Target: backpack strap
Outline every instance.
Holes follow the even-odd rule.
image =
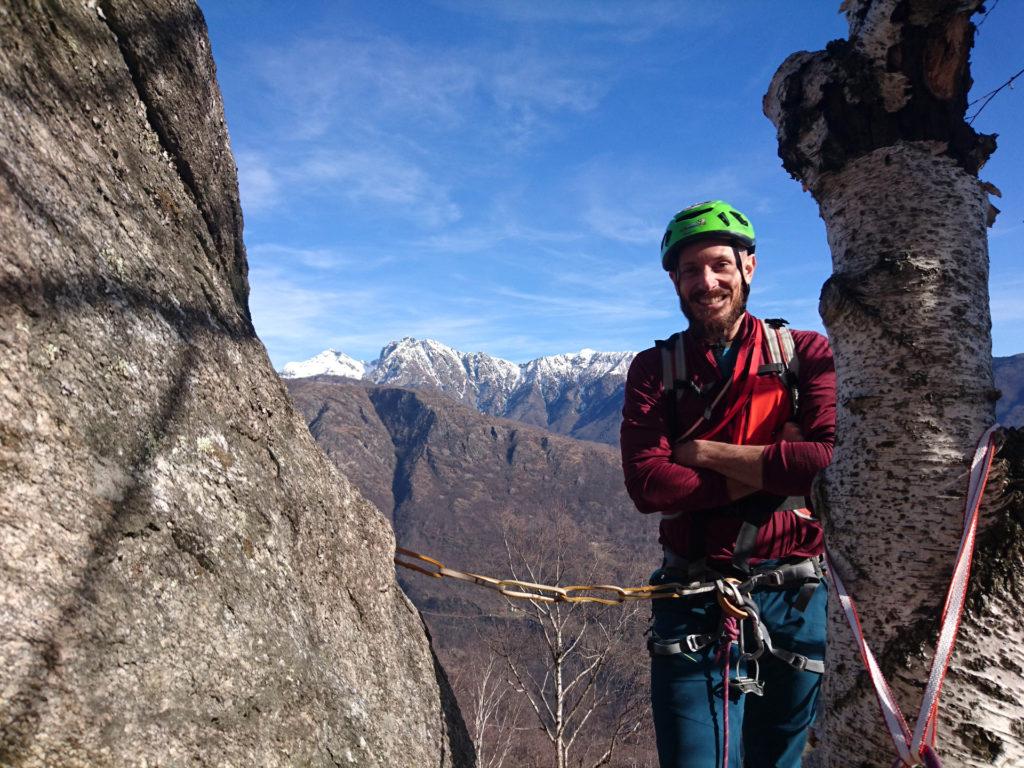
[[[794,419],[799,411],[799,392],[798,387],[799,359],[795,351],[795,345],[792,334],[787,325],[787,321],[780,318],[762,319],[763,334],[768,348],[768,362],[759,366],[758,375],[778,374],[790,393]]]
[[[661,352],[663,387],[666,406],[666,417],[670,446],[674,446],[680,436],[678,421],[678,403],[691,387],[688,379],[684,341],[682,333],[676,333],[666,340],[658,340],[654,343]],[[690,513],[689,548],[687,574],[691,580],[700,580],[706,569],[706,558],[704,542],[709,514],[708,510],[701,510]]]
[[[795,352],[795,344],[786,320],[779,318],[761,319],[763,334],[768,351],[767,362],[758,367],[758,375],[778,375],[790,394],[793,418],[797,416],[799,403],[798,380],[798,372],[799,360]],[[792,499],[781,499],[777,507],[752,514],[745,514],[734,545],[732,564],[736,569],[744,573],[749,573],[749,560],[754,551],[757,536],[760,529],[777,509],[792,508]]]
[[[670,445],[674,445],[679,436],[678,423],[678,402],[683,395],[687,380],[687,373],[685,351],[685,346],[682,342],[682,334],[678,332],[665,340],[656,340],[655,344],[661,353],[663,387],[666,406],[666,416]]]

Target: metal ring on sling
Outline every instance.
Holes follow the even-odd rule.
[[[716,598],[719,605],[725,615],[738,620],[746,619],[750,617],[750,613],[746,610],[738,606],[729,600],[727,593],[731,593],[734,598],[742,603],[742,597],[736,588],[742,583],[739,580],[731,577],[727,577],[718,581]]]

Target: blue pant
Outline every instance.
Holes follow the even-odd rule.
[[[657,744],[661,768],[719,768],[722,764],[723,725],[722,714],[722,662],[716,660],[718,643],[695,653],[686,652],[669,656],[651,656],[651,692]],[[729,696],[729,768],[798,768],[810,725],[814,722],[821,675],[794,669],[765,651],[758,662],[765,695]],[[755,592],[753,598],[775,646],[815,659],[824,659],[826,626],[827,584],[821,582],[803,613],[793,606],[800,589]],[[653,601],[653,632],[659,640],[682,639],[688,635],[715,632],[720,621],[720,609],[714,599],[665,599]],[[661,569],[652,576],[652,585],[676,581]],[[735,681],[739,651],[734,645],[730,662],[730,678]],[[753,647],[749,622],[744,622],[748,651]],[[738,673],[751,674],[745,663]]]

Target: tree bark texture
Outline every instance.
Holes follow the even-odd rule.
[[[832,464],[819,480],[816,494],[833,556],[859,605],[864,631],[913,729],[938,629],[938,620],[961,532],[968,463],[980,434],[994,421],[986,229],[996,212],[977,173],[995,147],[995,137],[977,134],[963,121],[970,81],[968,58],[975,34],[971,18],[981,3],[943,0],[849,0],[842,5],[849,22],[849,39],[830,42],[825,51],[793,53],[780,67],[765,98],[765,112],[778,128],[779,152],[785,168],[815,196],[827,228],[834,272],[822,289],[819,308],[835,354],[838,380],[837,443]],[[986,502],[968,607],[939,711],[939,751],[948,766],[1024,766],[1024,671],[1020,653],[1024,627],[1017,617],[1022,577],[1018,527],[994,537],[1008,515]],[[895,755],[853,638],[835,600],[830,609],[830,645],[819,747],[809,762],[821,766],[889,766]]]

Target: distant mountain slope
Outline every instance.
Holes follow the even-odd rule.
[[[334,377],[287,380],[286,385],[319,444],[368,499],[390,514],[399,544],[440,558],[453,567],[503,574],[504,552],[501,537],[501,517],[535,515],[562,505],[581,531],[581,558],[592,558],[599,549],[610,565],[606,579],[633,577],[638,562],[654,567],[660,558],[657,541],[657,519],[637,513],[624,488],[618,452],[608,446],[567,438],[509,420],[487,416],[433,392],[369,385]],[[472,614],[494,597],[479,588],[438,582],[402,572],[403,584],[417,605],[428,612]]]
[[[993,359],[993,365],[996,387],[1002,391],[1002,397],[996,407],[996,419],[1005,426],[1024,427],[1024,353],[1006,357],[998,357]]]
[[[510,418],[568,436],[616,445],[625,377],[634,352],[598,352],[587,349],[574,353],[542,357],[520,365],[483,353],[464,353],[435,341],[405,338],[386,345],[377,360],[368,363],[358,361],[337,351],[328,350],[306,361],[285,364],[280,375],[287,379],[307,378],[325,374],[367,381],[377,384],[435,390],[456,401],[470,406],[485,414]]]

